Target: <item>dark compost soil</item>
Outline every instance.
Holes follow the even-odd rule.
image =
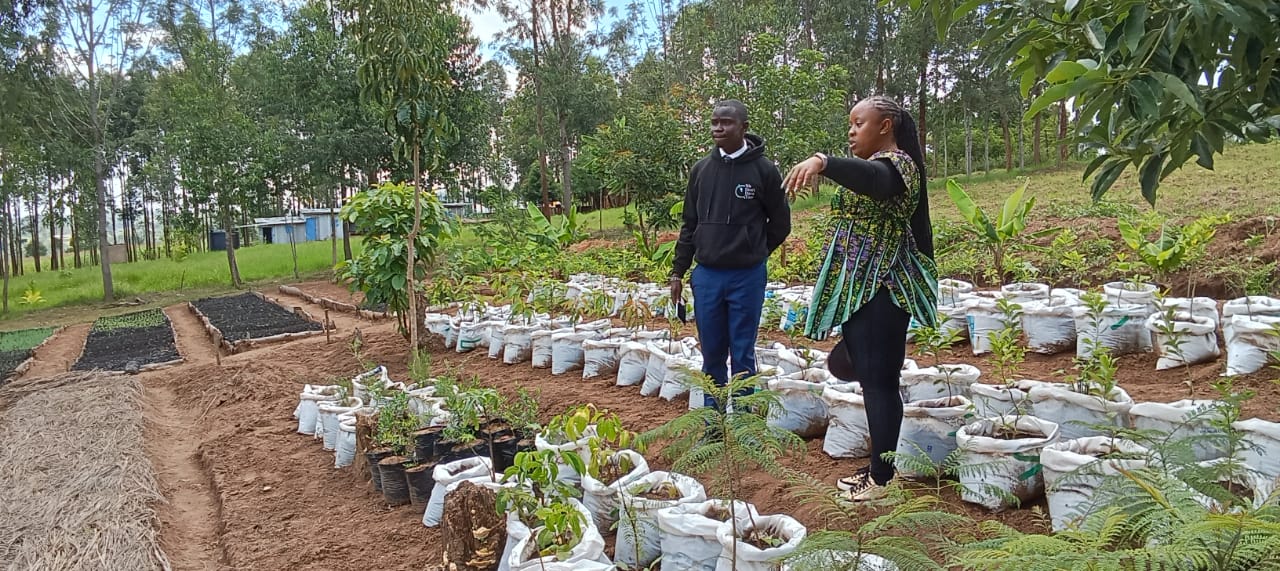
[[[172,326],[166,321],[163,325],[133,328],[123,328],[89,332],[81,358],[73,365],[73,370],[92,370],[96,369],[114,371],[134,370],[145,365],[161,363],[177,360],[179,355],[175,341]]]
[[[242,340],[268,337],[280,334],[323,330],[321,325],[302,318],[281,306],[262,299],[250,293],[231,296],[202,299],[192,302],[222,333],[225,340],[232,342]]]

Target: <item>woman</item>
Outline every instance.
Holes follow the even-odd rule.
[[[899,391],[899,376],[906,352],[906,335],[913,316],[921,324],[936,325],[937,290],[930,219],[928,211],[923,154],[913,119],[897,102],[877,95],[860,101],[850,112],[849,147],[852,158],[828,157],[819,153],[791,168],[783,184],[788,189],[799,189],[816,183],[820,174],[843,187],[832,200],[832,225],[804,332],[811,339],[822,340],[838,325],[843,335],[828,361],[832,373],[843,380],[861,382],[872,443],[871,465],[837,482],[849,500],[860,501],[882,498],[895,470],[881,455],[895,450],[901,427],[903,407]]]

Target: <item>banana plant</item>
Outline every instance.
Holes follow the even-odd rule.
[[[1060,232],[1061,228],[1052,228],[1025,234],[1028,214],[1035,203],[1035,197],[1026,197],[1026,190],[1030,181],[1024,179],[1018,189],[1006,198],[994,221],[972,199],[954,179],[947,181],[947,192],[969,225],[966,229],[978,239],[993,257],[993,267],[999,281],[1003,284],[1007,277],[1006,262],[1010,253],[1018,248],[1035,248],[1030,240]]]

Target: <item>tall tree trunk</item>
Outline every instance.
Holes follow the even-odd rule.
[[[164,245],[164,249],[166,258],[173,259],[171,232],[171,222],[169,214],[169,208],[168,199],[162,194],[161,201],[161,224],[162,238]]]
[[[1033,119],[1033,164],[1037,166],[1042,165],[1041,149],[1042,143],[1041,139],[1042,135],[1042,119],[1043,113],[1037,113]]]
[[[985,172],[990,174],[991,170],[990,139],[990,132],[989,117],[984,116],[983,124],[981,132],[983,137],[984,151]]]
[[[1024,114],[1022,111],[1022,106],[1020,103],[1020,111],[1018,114],[1018,148],[1019,158],[1018,162],[1019,169],[1025,169],[1025,125]]]
[[[969,112],[965,110],[964,122],[965,132],[965,170],[966,176],[972,176],[972,170],[973,154],[972,149],[973,137],[973,133],[971,117]]]
[[[336,210],[336,204],[338,200],[338,193],[339,187],[335,187],[331,192],[329,214],[331,250],[331,267],[336,266],[338,262],[337,229]]]
[[[11,274],[15,276],[21,276],[24,272],[24,257],[21,251],[20,217],[13,215],[19,208],[15,200],[12,202],[6,202],[5,207],[6,229],[10,232],[9,241],[9,249],[12,268]]]
[[[79,270],[83,265],[79,243],[80,236],[79,232],[77,219],[74,207],[71,212],[71,228],[70,237],[73,256],[74,267]]]
[[[1065,102],[1059,102],[1058,124],[1058,137],[1059,141],[1058,146],[1058,166],[1060,167],[1067,161],[1069,148],[1066,141],[1067,137],[1068,115]]]
[[[567,128],[567,117],[562,111],[558,117],[559,132],[561,141],[560,149],[562,173],[562,211],[567,215],[574,202],[572,187],[571,158],[571,151]]]
[[[54,191],[52,185],[52,177],[48,176],[48,193],[47,200],[48,210],[46,214],[49,230],[49,270],[54,271],[60,270],[61,265],[58,257],[59,244],[54,243],[57,239],[57,233],[58,213],[55,205],[56,203]]]
[[[110,262],[108,255],[107,222],[107,200],[105,167],[102,155],[101,130],[96,128],[95,138],[97,145],[95,149],[93,164],[97,202],[97,214],[98,258],[100,263],[103,285],[104,301],[109,302],[115,301]],[[98,124],[97,113],[96,108],[91,110],[93,126]]]
[[[948,147],[947,143],[949,138],[947,128],[947,113],[942,109],[942,130],[940,131],[942,151],[942,175],[944,178],[948,176],[949,168],[949,162]]]
[[[0,225],[4,225],[0,232],[0,274],[2,274],[3,284],[2,299],[3,297],[3,306],[2,311],[7,314],[9,310],[9,291],[10,273],[8,250],[5,245],[10,242],[7,237],[8,224],[4,217],[0,217]]]
[[[539,0],[531,0],[532,54],[534,71],[533,75],[535,96],[536,120],[536,127],[539,147],[538,152],[542,201],[541,208],[545,217],[549,220],[551,215],[551,209],[549,194],[544,122],[544,111],[541,87],[540,47]]]
[[[36,273],[40,273],[41,269],[40,240],[39,235],[40,231],[39,220],[39,208],[38,203],[39,195],[39,191],[33,191],[30,202],[31,216],[31,251],[34,262],[34,266]]]
[[[235,234],[233,226],[233,218],[229,206],[223,206],[223,216],[225,232],[225,246],[231,280],[232,287],[237,288],[241,287],[242,283],[235,254]]]
[[[1012,143],[1011,138],[1011,133],[1008,115],[1001,113],[1001,123],[1003,138],[1005,153],[1005,165],[1006,171],[1013,171]]]
[[[926,120],[927,100],[927,85],[929,66],[929,57],[930,51],[927,43],[921,48],[920,55],[919,99],[918,106],[919,106],[918,117],[919,141],[922,149],[927,146],[927,124]]]
[[[421,228],[421,189],[420,152],[417,133],[415,128],[413,159],[414,179],[412,187],[414,208],[414,221],[407,239],[406,285],[409,314],[409,328],[411,358],[416,357],[416,353],[419,349],[419,323],[415,273],[416,253],[415,248],[416,240]]]

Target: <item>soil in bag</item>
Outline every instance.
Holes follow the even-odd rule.
[[[514,433],[509,423],[505,419],[495,418],[487,421],[483,423],[480,429],[480,436],[491,443],[497,438],[506,435]]]
[[[480,439],[476,439],[466,443],[454,443],[440,442],[437,447],[439,450],[439,445],[449,446],[446,453],[436,455],[440,463],[448,463],[460,460],[479,456],[490,457],[489,446],[487,441]]]
[[[429,500],[435,484],[433,473],[436,464],[432,462],[425,462],[404,470],[407,482],[410,502],[414,507],[424,508]]]
[[[495,437],[491,445],[491,458],[495,473],[500,474],[504,473],[507,468],[513,465],[515,456],[519,450],[518,445],[519,441],[514,434],[509,434]]]
[[[380,461],[392,455],[393,451],[389,449],[378,449],[365,452],[365,456],[370,470],[371,478],[375,492],[382,492],[382,487],[381,473],[378,467]]]
[[[383,499],[391,506],[398,506],[410,503],[410,497],[404,464],[410,459],[400,456],[389,456],[381,460],[378,464],[378,470],[381,474],[382,492]]]
[[[413,435],[415,444],[414,459],[419,462],[430,462],[436,460],[439,454],[444,451],[438,449],[438,443],[444,427],[430,427],[414,432]]]

